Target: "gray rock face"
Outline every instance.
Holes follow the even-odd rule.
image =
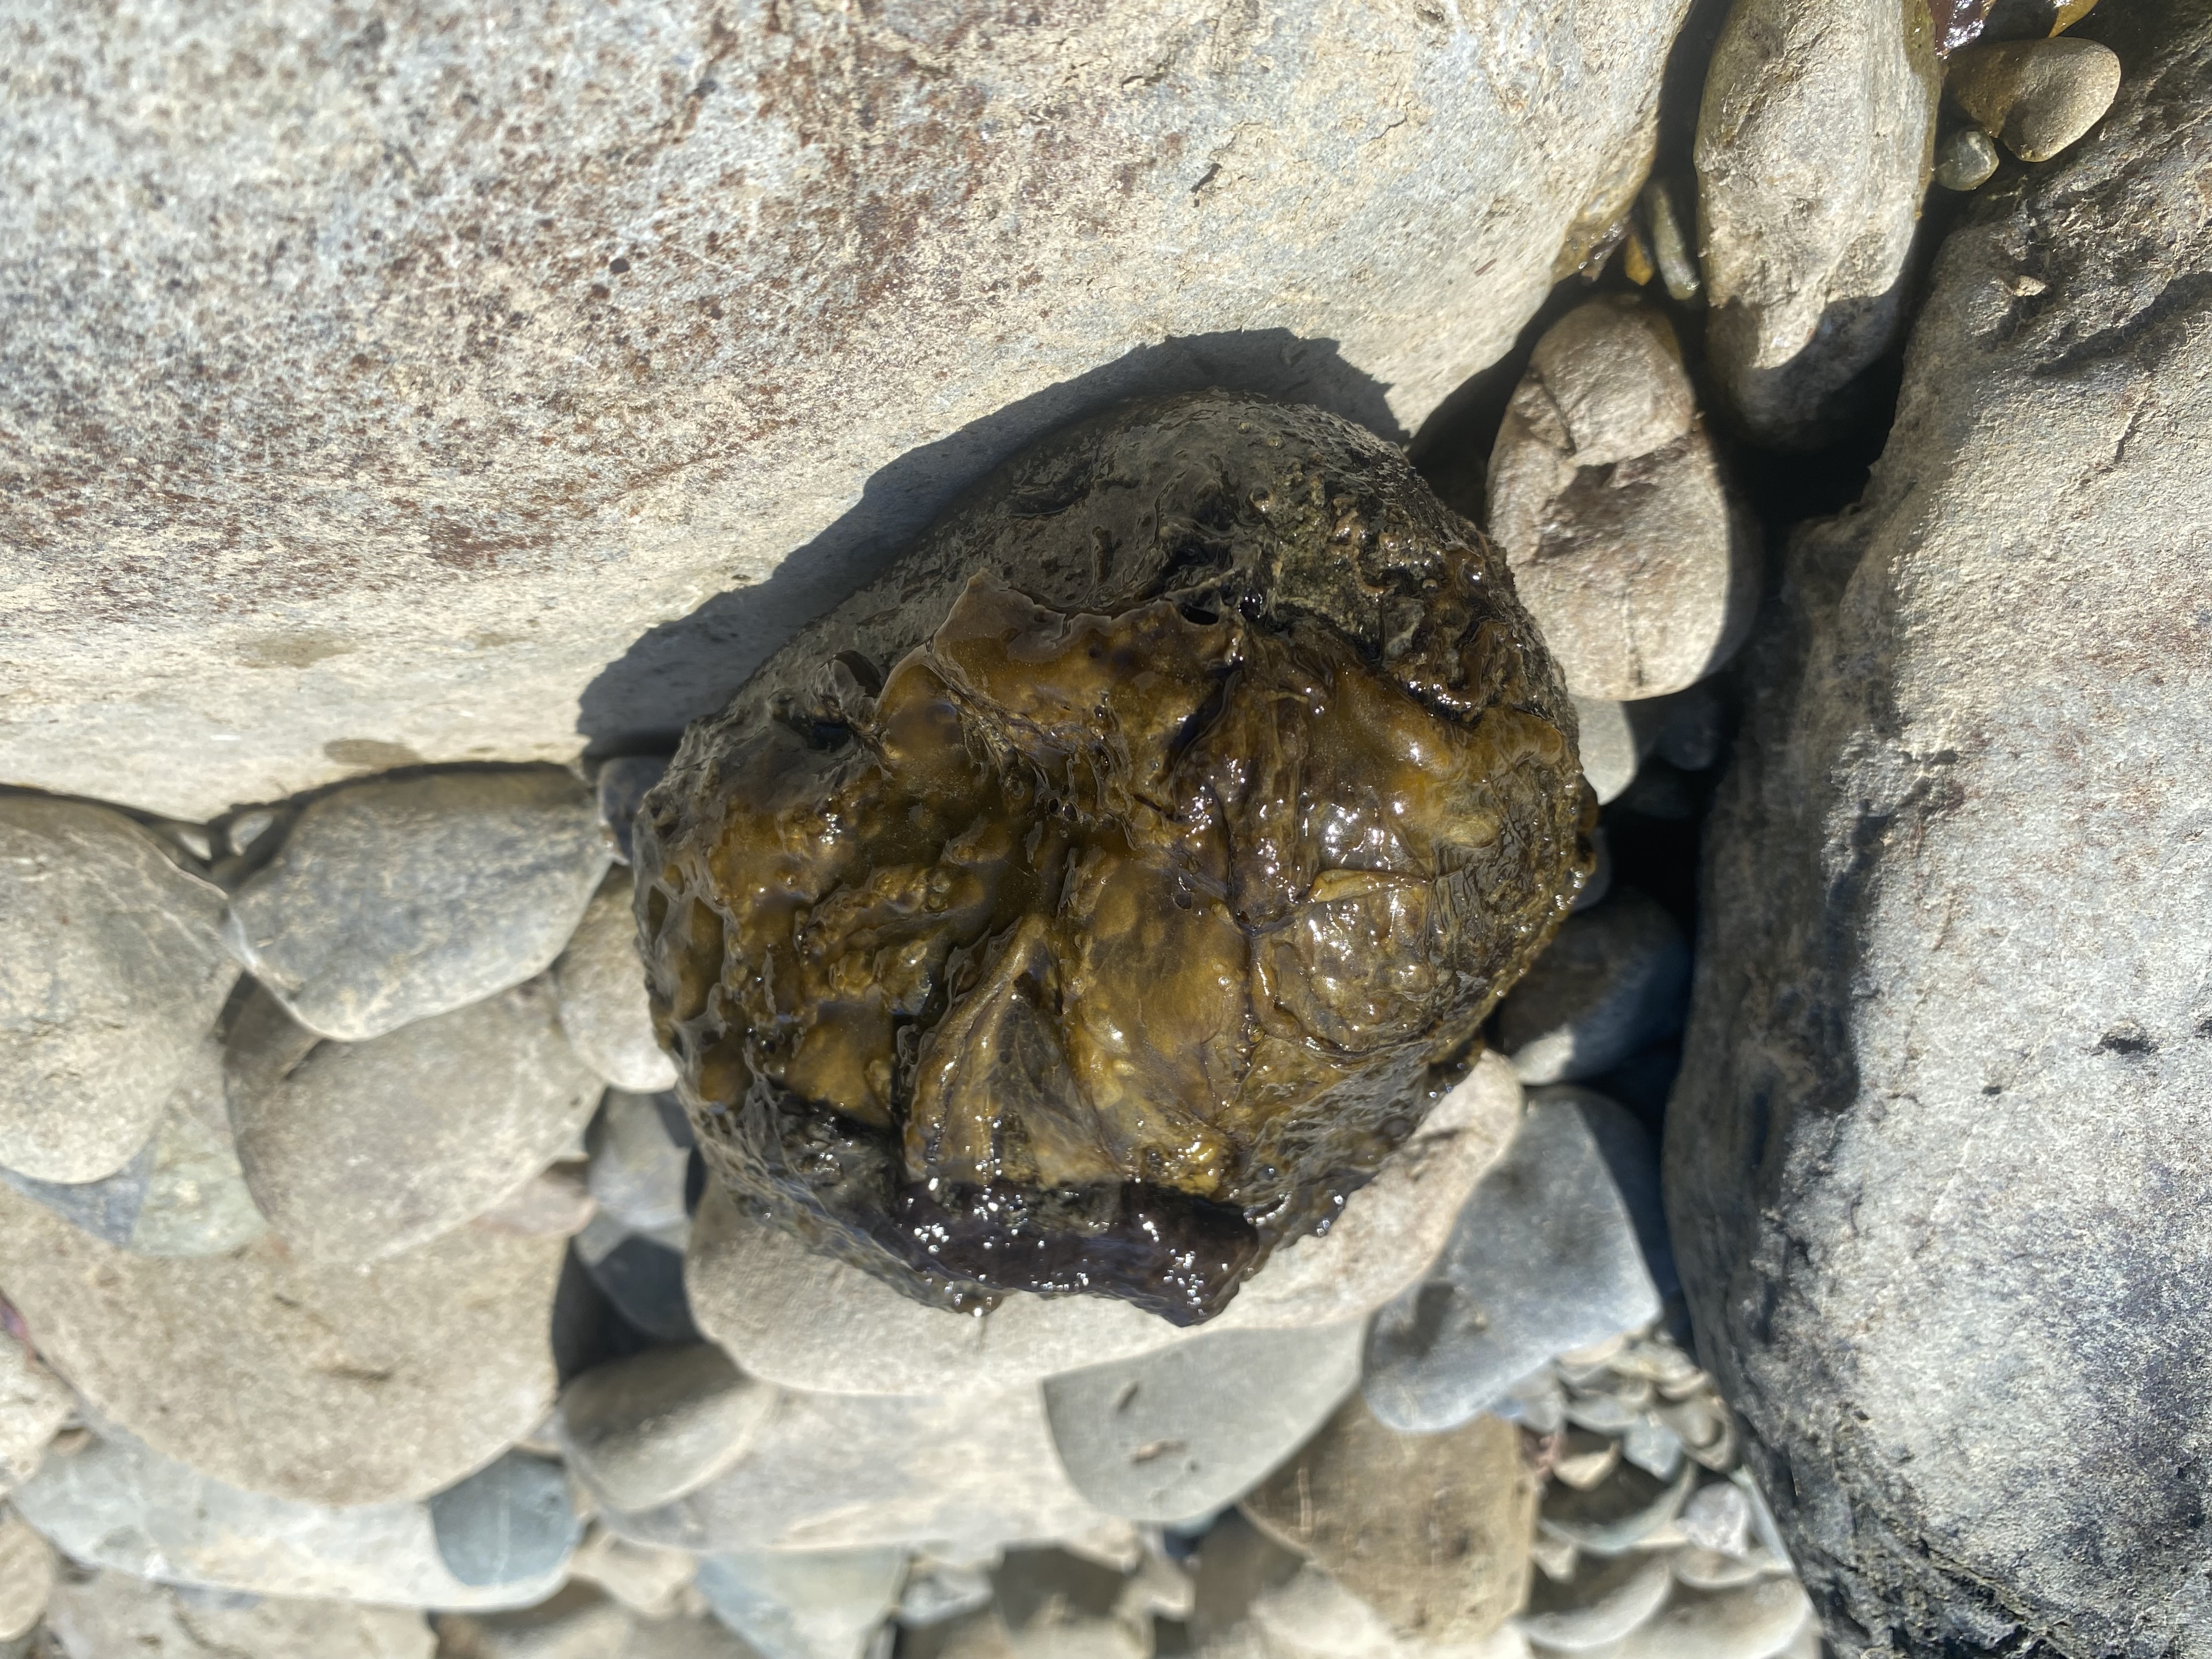
[[[118,1171],[145,1145],[168,1097],[185,1075],[238,975],[219,941],[222,898],[217,889],[182,871],[153,836],[118,813],[84,803],[0,793],[0,1166],[50,1182],[89,1182]]]
[[[1720,666],[1741,643],[1757,605],[1757,542],[1724,489],[1712,445],[1698,417],[1678,343],[1663,312],[1626,295],[1586,301],[1546,331],[1511,400],[1489,459],[1487,527],[1506,553],[1516,586],[1577,699],[1647,699],[1684,690]]]
[[[495,1206],[560,1155],[592,1117],[603,1086],[562,1039],[550,984],[530,982],[362,1042],[319,1042],[267,996],[258,994],[240,1011],[227,1057],[231,1117],[246,1182],[275,1230],[303,1257],[331,1262],[381,1260],[430,1242]]]
[[[16,40],[22,143],[5,162],[0,244],[42,247],[0,357],[1,421],[32,461],[0,574],[15,684],[0,731],[9,780],[145,804],[185,819],[415,760],[568,757],[590,736],[670,732],[723,700],[764,645],[849,586],[864,544],[895,544],[994,462],[1091,406],[1136,392],[1242,381],[1409,429],[1468,374],[1502,354],[1546,293],[1568,233],[1634,187],[1681,0],[1513,0],[1479,14],[1349,3],[1200,15],[1164,0],[1103,0],[1077,15],[962,1],[854,21],[840,8],[689,0],[644,20],[565,10],[458,30],[433,6],[356,21],[307,7],[260,16],[85,11]],[[761,583],[792,555],[775,586],[665,629],[731,582]],[[155,180],[167,207],[152,214],[108,188],[121,175]],[[251,57],[250,83],[203,73]]]
[[[675,1067],[654,1036],[648,1012],[644,973],[636,943],[636,924],[632,911],[633,885],[626,866],[611,873],[593,897],[555,969],[562,1024],[580,1057],[612,1086],[647,1094],[675,1087]]]
[[[1624,887],[1587,911],[1571,916],[1542,957],[1501,1003],[1496,1018],[1497,1039],[1525,1085],[1559,1083],[1594,1077],[1680,1029],[1691,964],[1689,944],[1671,916],[1649,896]]]
[[[1834,1640],[1974,1656],[2039,1640],[2064,1655],[2198,1656],[2212,1651],[2203,1526],[2212,1458],[2212,1379],[2191,1360],[2210,1340],[2201,1279],[2212,1244],[2212,1027],[2204,968],[2206,773],[2196,764],[2212,693],[2212,572],[2200,553],[2212,497],[2201,436],[2212,421],[2212,338],[2204,324],[2212,237],[2201,190],[2212,155],[2212,20],[2200,3],[2158,3],[2098,17],[2128,73],[2104,126],[2064,156],[1980,197],[1942,252],[1908,357],[1898,424],[1861,509],[1793,547],[1784,613],[1749,673],[1750,718],[1707,833],[1705,942],[1666,1154],[1673,1233],[1704,1353],[1743,1418],[1749,1452]]]
[[[902,1550],[866,1550],[822,1553],[738,1554],[713,1557],[701,1564],[696,1583],[717,1616],[766,1659],[860,1659],[896,1600],[907,1559]]]
[[[1629,1215],[1587,1121],[1572,1101],[1534,1103],[1508,1154],[1472,1194],[1443,1251],[1424,1279],[1381,1311],[1369,1336],[1364,1393],[1381,1422],[1410,1433],[1437,1431],[1464,1423],[1499,1400],[1516,1381],[1555,1356],[1643,1325],[1661,1309]]]
[[[66,1659],[430,1659],[436,1644],[430,1626],[419,1613],[331,1601],[266,1599],[245,1606],[213,1606],[119,1572],[104,1571],[56,1589],[49,1623]]]
[[[602,1503],[617,1510],[643,1510],[671,1503],[719,1475],[741,1455],[777,1399],[775,1389],[744,1376],[719,1347],[703,1343],[677,1348],[657,1348],[593,1369],[570,1382],[562,1394],[557,1423],[562,1445],[571,1468]]]
[[[1294,1451],[1357,1386],[1364,1323],[1356,1322],[1311,1330],[1212,1333],[1138,1358],[1084,1369],[1049,1379],[1042,1389],[1060,1461],[1084,1495],[1107,1512],[1140,1522],[1171,1523],[1199,1522],[1235,1500]]]
[[[1822,0],[1736,0],[1713,50],[1696,136],[1700,234],[1711,315],[1706,337],[1710,364],[1737,418],[1757,441],[1794,447],[1820,442],[1849,383],[1893,344],[1904,323],[1902,283],[1930,168],[1941,79],[1925,0],[1882,0],[1838,7]]]
[[[471,1229],[370,1267],[301,1262],[268,1235],[228,1255],[191,1260],[149,1259],[102,1243],[19,1195],[0,1191],[0,1291],[21,1313],[40,1350],[103,1418],[221,1481],[316,1504],[364,1504],[434,1492],[480,1465],[527,1431],[551,1406],[554,1379],[546,1329],[563,1243]]]
[[[70,1456],[53,1458],[12,1500],[27,1522],[72,1559],[88,1565],[182,1585],[280,1597],[319,1598],[398,1607],[507,1607],[536,1602],[558,1587],[561,1570],[507,1583],[471,1586],[455,1578],[441,1558],[428,1506],[417,1501],[331,1507],[253,1493],[204,1476],[125,1437],[95,1441]]]
[[[233,896],[224,933],[232,951],[302,1024],[327,1037],[358,1042],[461,1006],[532,978],[550,966],[575,929],[612,855],[589,791],[566,772],[551,767],[447,773],[355,785],[313,800],[298,817],[279,853]]]

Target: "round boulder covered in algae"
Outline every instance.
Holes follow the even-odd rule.
[[[1327,1225],[1467,1062],[1480,1023],[1562,920],[1587,867],[1572,705],[1496,552],[1422,483],[1398,450],[1326,412],[1216,392],[1126,405],[1058,434],[1002,467],[945,515],[887,574],[793,638],[717,716],[696,723],[638,817],[638,912],[654,1017],[714,1169],[807,1237],[925,1297],[969,1309],[1010,1290],[1121,1296],[1180,1323],[1216,1314],[1277,1241]]]

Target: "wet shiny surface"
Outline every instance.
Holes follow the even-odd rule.
[[[1324,1224],[1413,1126],[1468,1048],[1481,1018],[1557,924],[1584,867],[1571,711],[1496,559],[1385,447],[1329,416],[1214,397],[1146,406],[1054,440],[946,520],[900,572],[787,647],[719,720],[698,726],[640,821],[640,914],[657,1019],[716,1168],[818,1242],[956,1308],[1012,1288],[1122,1295],[1180,1322],[1215,1313],[1277,1238]]]

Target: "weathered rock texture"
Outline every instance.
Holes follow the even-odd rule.
[[[1887,1642],[1903,1653],[2212,1654],[2212,1586],[2205,1574],[2212,1423],[2203,1265],[2212,1249],[2212,995],[2204,953],[2212,785],[2198,762],[2212,687],[2212,574],[2202,550],[2212,509],[2212,231],[2202,183],[2212,168],[2212,9],[2178,0],[2096,19],[2128,74],[2106,125],[2062,160],[1998,186],[1944,247],[1911,349],[1898,426],[1861,510],[1796,544],[1783,614],[1749,672],[1752,715],[1714,821],[1693,1024],[1668,1130],[1668,1208],[1703,1351],[1742,1413],[1755,1465],[1839,1647]]]
[[[794,637],[716,718],[696,724],[635,822],[639,921],[655,1028],[676,1057],[708,1165],[861,1267],[951,1307],[1012,1290],[1119,1296],[1182,1324],[1213,1316],[1274,1245],[1326,1224],[1463,1069],[1480,1021],[1549,940],[1589,869],[1571,704],[1494,547],[1432,495],[1396,449],[1325,411],[1217,392],[1133,402],[1024,452],[943,519],[885,576]]]
[[[673,729],[719,702],[779,633],[849,589],[864,545],[916,529],[962,484],[1041,432],[1120,394],[1227,381],[1324,401],[1384,428],[1413,426],[1455,384],[1503,352],[1544,294],[1570,226],[1647,152],[1662,65],[1685,0],[1505,0],[1493,7],[1233,4],[1206,12],[1164,0],[1095,0],[1043,8],[690,0],[634,16],[568,0],[523,15],[434,0],[357,12],[305,5],[74,9],[12,0],[0,16],[14,143],[0,167],[0,245],[40,251],[9,267],[0,368],[9,509],[0,539],[0,776],[152,805],[187,818],[410,759],[565,757],[589,734]],[[722,589],[766,579],[797,548],[776,580],[639,642]]]

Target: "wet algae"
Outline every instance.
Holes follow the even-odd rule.
[[[1004,466],[947,514],[888,574],[792,640],[718,716],[696,723],[638,818],[638,915],[655,1020],[714,1170],[805,1235],[920,1296],[972,1310],[1008,1290],[1116,1295],[1180,1323],[1215,1315],[1279,1240],[1325,1227],[1467,1062],[1483,1018],[1563,919],[1588,864],[1572,705],[1496,553],[1380,440],[1322,411],[1212,392],[1127,405],[1062,432]]]

